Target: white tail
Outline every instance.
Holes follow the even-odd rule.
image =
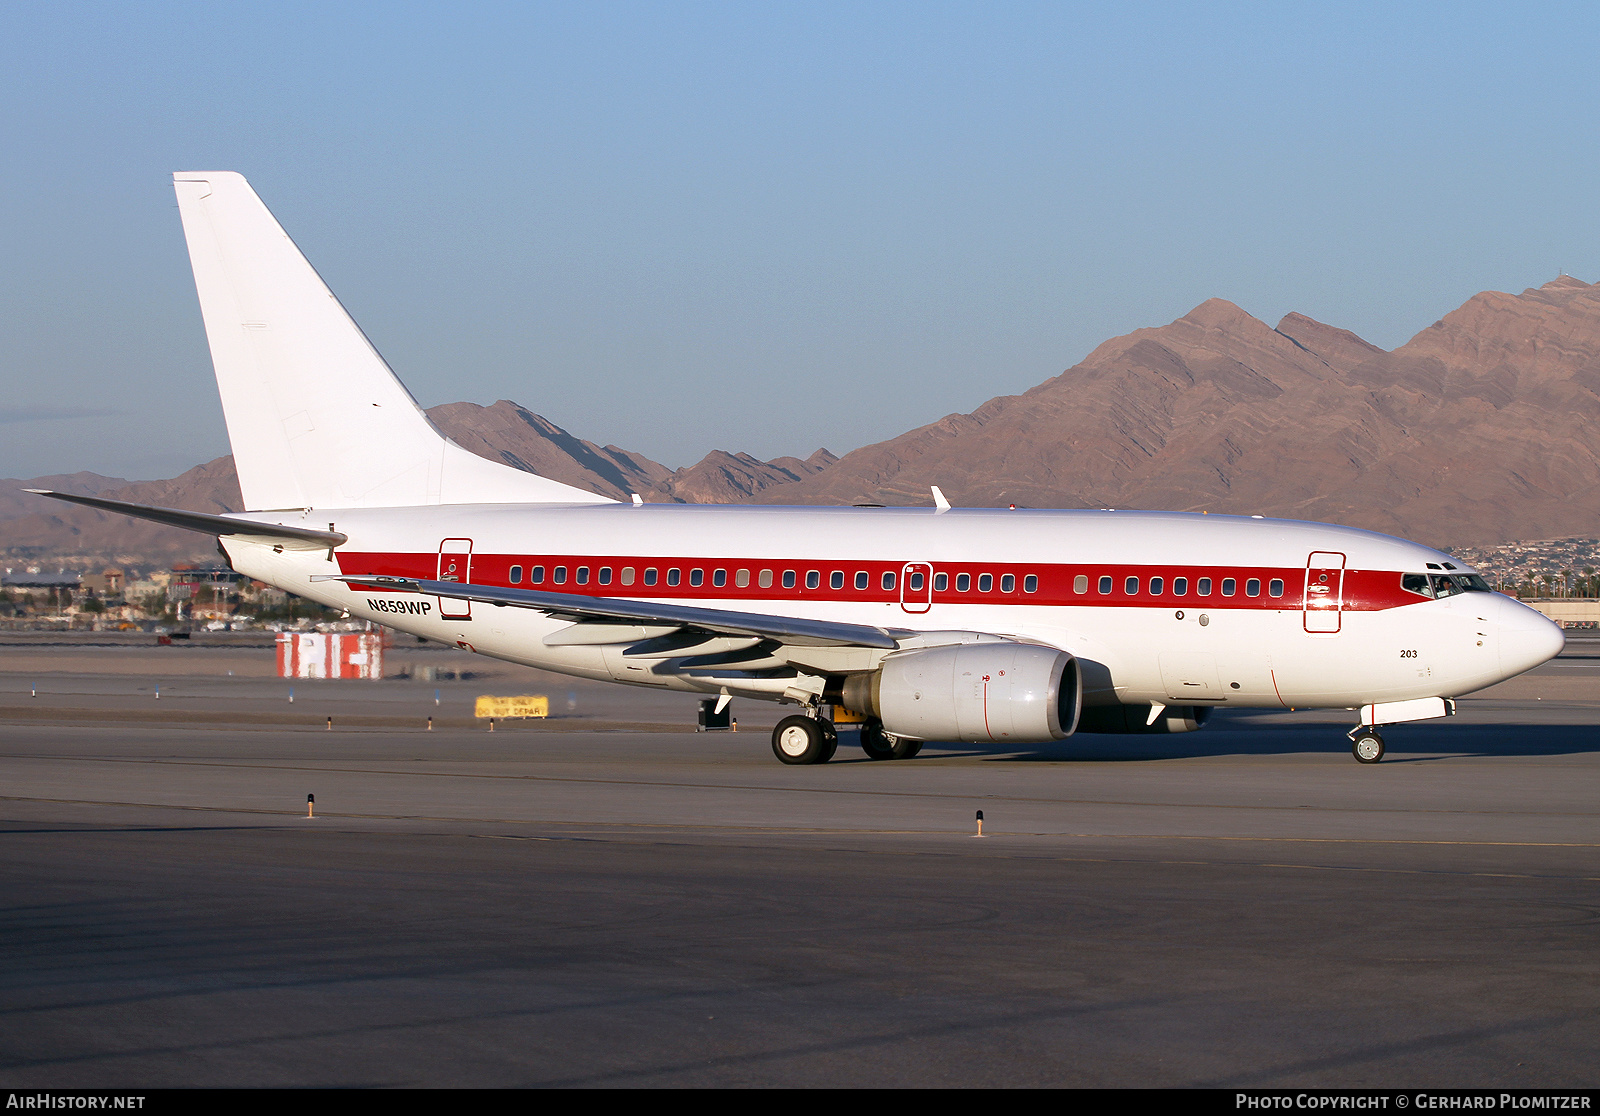
[[[174,183],[239,480],[247,509],[413,506],[448,503],[557,502],[610,502],[607,498],[478,457],[443,437],[239,173],[229,172],[175,173]]]

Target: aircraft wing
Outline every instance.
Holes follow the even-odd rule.
[[[903,637],[913,634],[908,630],[888,629],[865,625],[612,598],[369,574],[365,575],[316,575],[312,580],[335,580],[347,583],[409,589],[421,594],[536,610],[552,616],[584,623],[683,628],[710,634],[771,640],[792,646],[864,648],[891,652],[900,646],[895,633]],[[617,642],[634,642],[620,634]]]

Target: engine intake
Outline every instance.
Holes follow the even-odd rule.
[[[847,676],[839,692],[847,708],[879,718],[888,734],[918,740],[1036,743],[1062,739],[1075,732],[1081,703],[1082,683],[1077,661],[1071,654],[1052,648],[1017,643],[987,642],[904,652],[888,657],[876,673]]]

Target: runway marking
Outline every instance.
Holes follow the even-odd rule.
[[[226,763],[149,758],[30,756],[12,756],[4,759],[30,759],[53,762],[123,763],[249,770],[291,771],[312,774],[341,774],[537,782],[584,785],[656,787],[669,790],[692,789],[721,791],[841,795],[967,801],[985,800],[1058,806],[1095,806],[1260,811],[1333,811],[1347,813],[1538,818],[1594,818],[1600,811],[1527,811],[1438,809],[1355,806],[1272,805],[1096,799],[1060,799],[1010,795],[825,787],[724,784],[544,775],[349,768],[276,764]]]

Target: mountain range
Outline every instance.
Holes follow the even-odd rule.
[[[1297,312],[1272,327],[1223,299],[1210,299],[1175,321],[1107,341],[1067,371],[1019,395],[1005,396],[838,458],[826,450],[768,461],[719,450],[678,471],[633,452],[583,440],[516,403],[450,403],[427,413],[457,443],[485,457],[621,499],[636,491],[649,501],[784,504],[928,504],[934,483],[957,505],[1148,508],[1315,519],[1371,528],[1447,548],[1596,533],[1600,501],[1600,286],[1563,276],[1520,294],[1483,291],[1391,352]],[[203,511],[239,510],[232,460],[224,456],[169,480],[133,483],[88,473],[0,483],[0,550],[14,558],[88,556],[148,562],[203,556],[211,547],[194,535],[22,494],[16,489],[49,487]]]

